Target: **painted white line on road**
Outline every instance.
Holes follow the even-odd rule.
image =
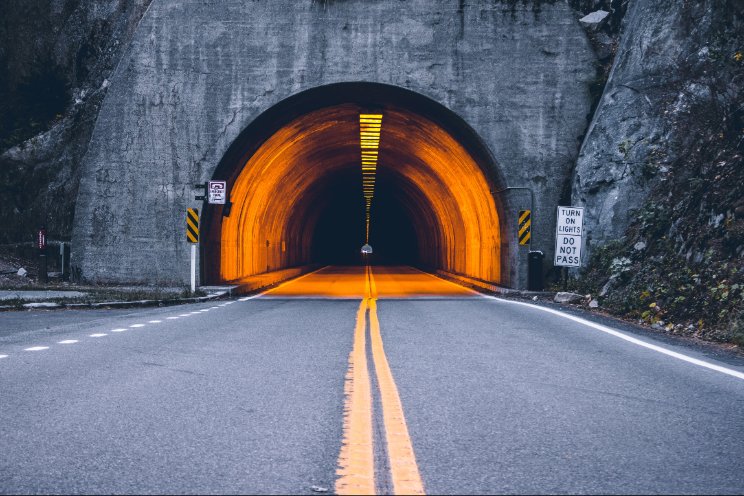
[[[197,311],[192,311],[194,312],[190,312],[189,315],[197,315],[201,312]]]
[[[200,310],[198,311],[200,312],[207,312],[211,309],[202,309]]]
[[[124,328],[119,328],[115,329],[113,329],[109,332],[124,332],[128,329]]]
[[[9,357],[7,356],[9,355],[0,355],[0,359],[5,358]]]
[[[180,318],[180,316],[170,316],[166,318],[169,320],[174,320]]]
[[[211,309],[209,310],[213,309],[217,309],[220,307],[218,306],[214,306],[209,308]]]
[[[103,337],[108,335],[105,333],[92,333],[94,334],[90,334],[89,336],[94,338],[98,338]]]
[[[153,324],[156,323],[160,323],[163,321],[161,320],[152,320],[150,321],[147,322]]]
[[[58,344],[60,344],[65,345],[78,343],[78,340],[63,340],[58,342]]]
[[[185,314],[181,314],[177,317],[187,317],[191,315],[192,314],[189,313]]]
[[[145,324],[141,324],[137,323],[139,324],[133,324],[128,327],[132,328],[140,328],[145,326]]]
[[[33,347],[30,347],[25,349],[24,351],[40,351],[49,349],[49,347],[45,346],[37,346]]]
[[[489,295],[481,295],[485,298],[516,305],[525,306],[562,317],[611,335],[637,345],[680,360],[744,380],[744,373],[736,370],[721,366],[702,360],[691,357],[639,339],[611,328],[556,310],[528,303],[494,297]]]
[[[246,301],[251,300],[258,297],[263,295],[265,293],[260,293],[255,295],[247,297],[240,298],[237,300],[243,302]]]

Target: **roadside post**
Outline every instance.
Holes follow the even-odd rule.
[[[187,242],[191,244],[191,271],[190,275],[191,293],[194,294],[196,287],[196,256],[197,244],[199,240],[199,211],[195,208],[187,208],[186,223],[186,234]]]
[[[37,247],[39,251],[39,270],[38,281],[45,284],[48,280],[47,258],[46,255],[47,242],[46,239],[46,231],[43,227],[37,231]]]
[[[583,219],[584,207],[562,206],[557,206],[556,236],[554,260],[554,266],[558,266],[563,267],[563,290],[567,291],[567,271],[569,267],[581,267],[581,258],[583,235]]]
[[[66,263],[66,259],[69,255],[69,250],[66,242],[60,242],[59,246],[60,250],[59,253],[60,257],[61,279],[64,281],[68,279],[70,274],[66,271],[65,267]]]

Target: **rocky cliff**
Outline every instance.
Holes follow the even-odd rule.
[[[629,3],[619,48],[606,86],[581,149],[573,178],[572,203],[585,206],[590,266],[577,283],[586,291],[600,292],[607,307],[620,314],[634,316],[670,331],[744,342],[744,317],[742,313],[742,290],[744,286],[744,162],[744,3],[737,1],[636,0]]]
[[[79,165],[86,152],[98,110],[108,87],[108,78],[151,0],[7,0],[0,3],[0,138],[0,221],[0,243],[27,241],[33,238],[34,230],[46,222],[50,238],[69,240],[80,177]]]

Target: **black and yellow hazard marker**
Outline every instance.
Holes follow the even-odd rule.
[[[530,241],[531,237],[531,210],[519,210],[518,235],[519,245],[528,245]]]
[[[198,243],[199,239],[199,214],[198,209],[194,208],[187,209],[186,222],[186,235],[188,243]]]

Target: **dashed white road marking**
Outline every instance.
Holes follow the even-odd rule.
[[[739,371],[724,367],[702,360],[697,359],[642,340],[603,325],[550,308],[523,302],[499,298],[488,295],[482,295],[486,298],[509,304],[531,307],[531,308],[556,315],[621,339],[634,344],[683,361],[702,367],[744,380],[744,372]]]
[[[30,347],[25,349],[24,351],[40,351],[49,349],[49,347],[47,346],[37,346],[33,347]]]
[[[177,317],[187,317],[191,315],[190,313],[185,313],[187,314],[181,314]]]
[[[145,326],[145,324],[141,324],[137,323],[139,324],[133,324],[128,327],[132,328],[140,328]]]
[[[124,328],[119,328],[115,329],[113,329],[109,332],[124,332],[128,329]]]
[[[218,306],[214,306],[209,308],[211,309],[209,310],[213,309],[217,309],[220,307]]]
[[[58,342],[58,344],[60,344],[65,345],[78,343],[78,340],[63,340]]]
[[[106,333],[94,333],[89,335],[89,336],[95,338],[103,337],[107,335]]]
[[[177,319],[182,316],[170,316],[166,318],[169,320],[173,320]]]
[[[192,311],[194,312],[190,312],[189,315],[195,315],[201,313],[198,311]]]
[[[0,359],[5,358],[9,357],[7,356],[9,355],[0,355]]]
[[[200,310],[198,311],[200,312],[207,312],[211,309],[202,309]]]
[[[155,324],[153,323],[160,323],[163,321],[161,320],[151,320],[147,323]]]

